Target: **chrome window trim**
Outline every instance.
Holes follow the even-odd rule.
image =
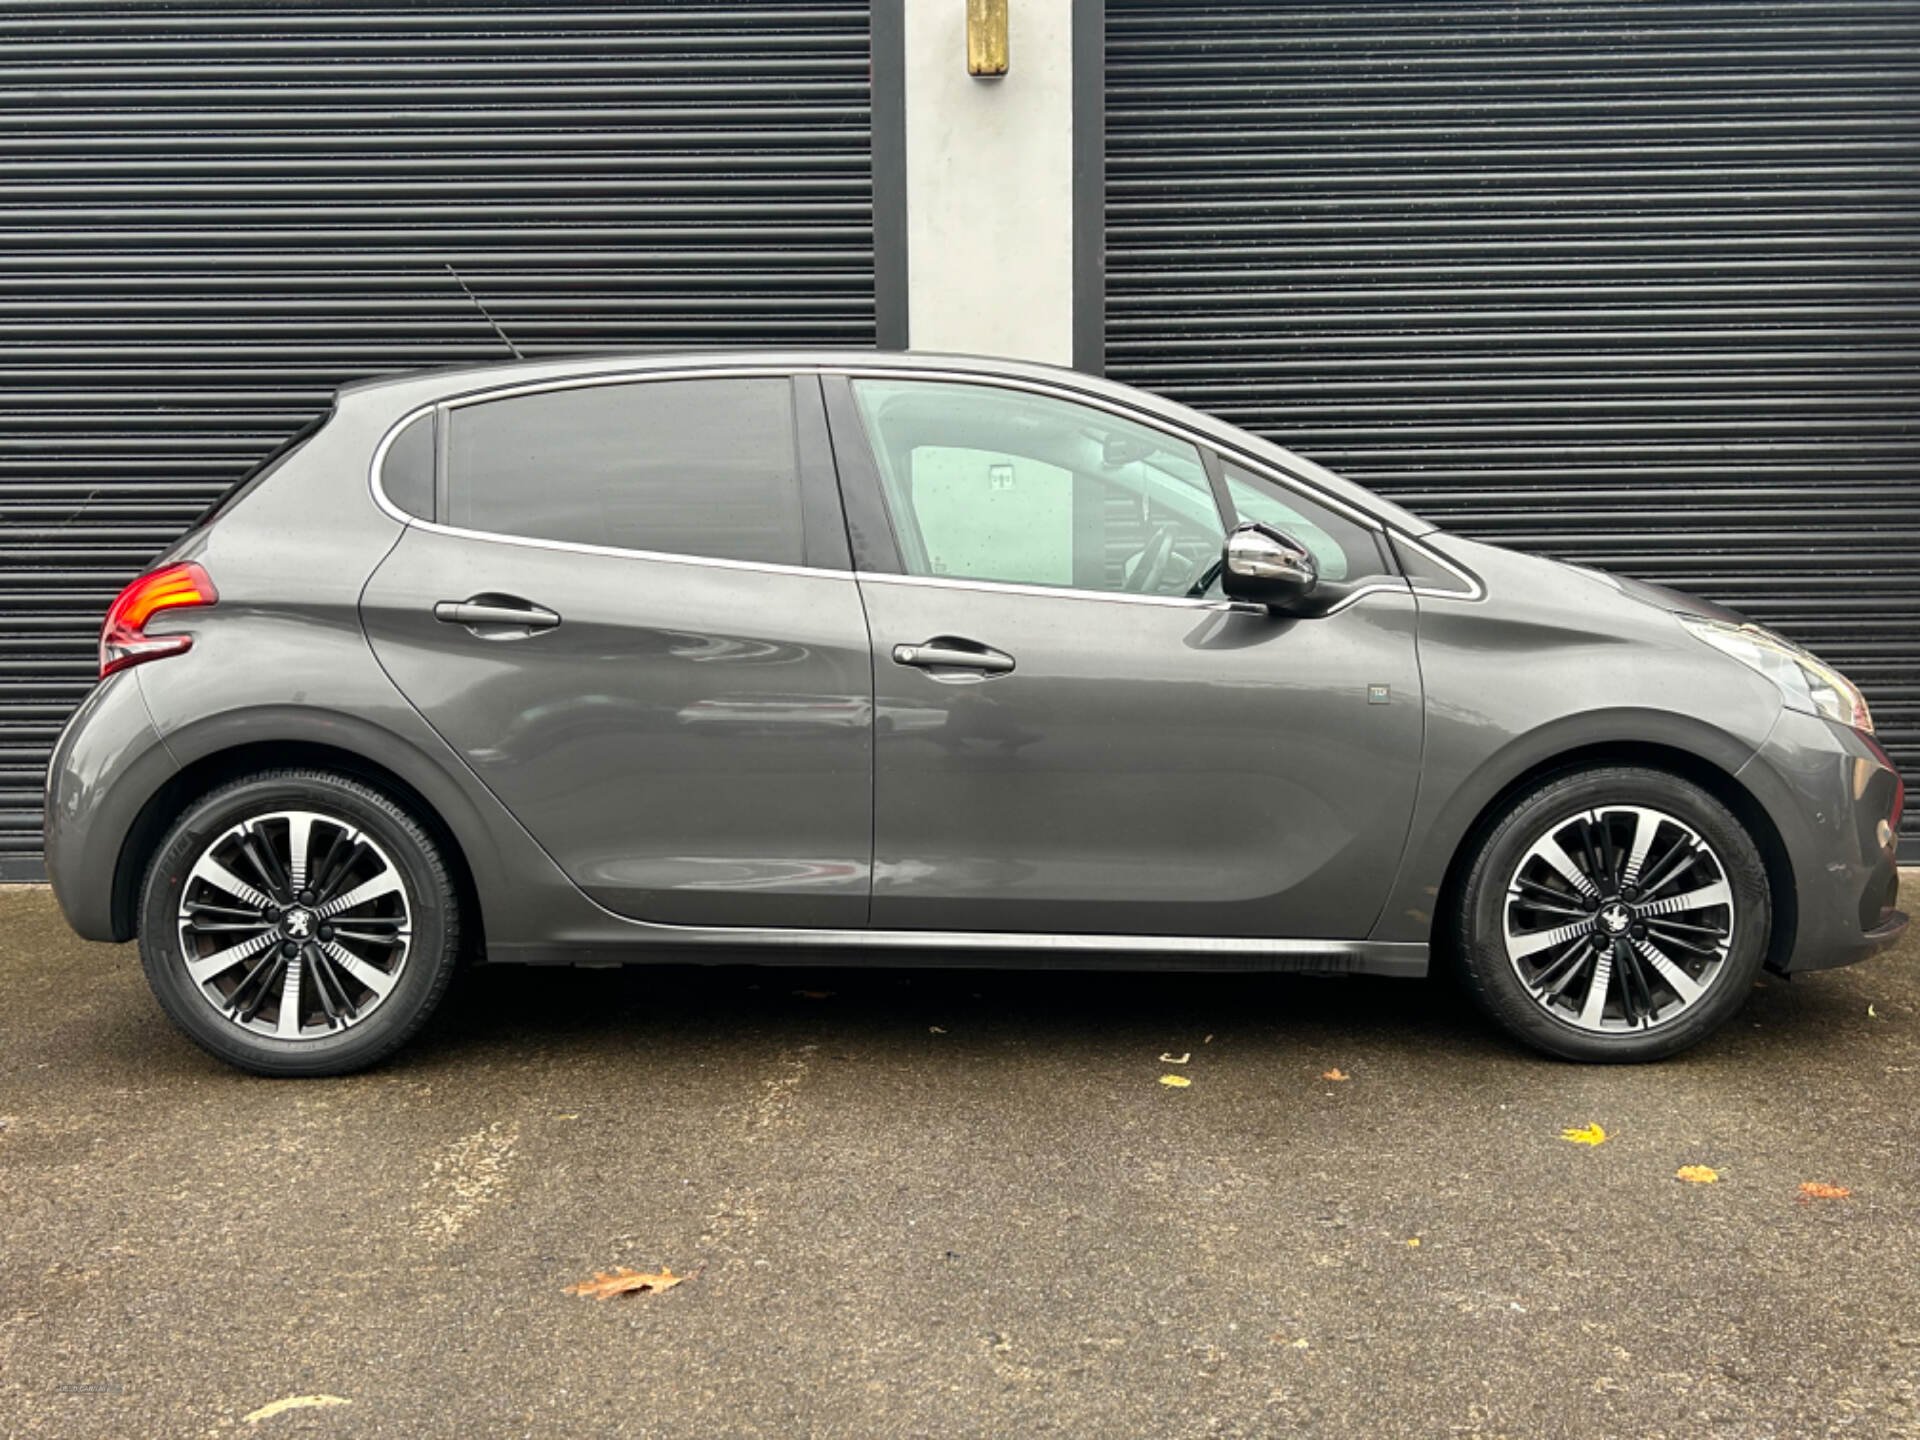
[[[1266,613],[1265,608],[1221,597],[1161,596],[1063,586],[993,581],[951,576],[920,576],[859,570],[854,573],[862,585],[872,583],[1098,601],[1108,601],[1238,613]]]
[[[424,519],[401,509],[385,494],[381,475],[388,450],[407,425],[423,415],[522,394],[609,384],[640,383],[655,379],[730,378],[745,374],[782,378],[807,371],[761,366],[738,369],[711,367],[684,371],[605,374],[511,387],[453,400],[440,400],[417,406],[393,423],[375,446],[369,472],[369,488],[377,507],[406,526],[448,537],[530,547],[553,551],[752,572],[851,579],[854,572],[848,569],[790,565],[634,549],[470,529]]]
[[[1418,551],[1423,556],[1456,576],[1469,587],[1466,593],[1439,589],[1410,583],[1410,588],[1415,595],[1466,603],[1476,603],[1484,600],[1487,593],[1485,585],[1477,575],[1417,539],[1395,529],[1391,533],[1394,544],[1403,544]]]
[[[381,473],[387,452],[399,433],[420,415],[534,393],[620,384],[705,378],[839,376],[848,378],[917,379],[1015,389],[1085,405],[1209,448],[1258,475],[1368,528],[1414,547],[1469,586],[1467,594],[1418,586],[1403,575],[1364,585],[1322,615],[1332,616],[1374,593],[1404,593],[1467,602],[1483,600],[1487,591],[1475,575],[1398,529],[1295,476],[1204,431],[1147,413],[1064,383],[994,373],[909,366],[822,363],[772,364],[744,359],[740,362],[658,369],[627,368],[500,385],[440,399],[413,407],[392,423],[375,446],[369,470],[369,489],[378,508],[400,523],[447,536],[577,553],[758,572],[900,581],[940,586],[1222,609],[1232,603],[1200,597],[1158,597],[1064,587],[1030,586],[960,580],[953,577],[907,577],[833,568],[784,565],[568,542],[451,526],[409,514],[393,503],[383,491]]]

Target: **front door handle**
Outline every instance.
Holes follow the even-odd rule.
[[[505,633],[525,634],[553,628],[560,624],[561,618],[556,612],[511,596],[481,595],[462,601],[440,601],[435,604],[433,614],[438,621],[470,627],[483,634],[491,632],[495,638],[505,638]]]
[[[891,653],[896,664],[927,669],[968,669],[990,674],[1007,673],[1015,668],[1014,658],[1004,652],[973,642],[943,636],[918,644],[897,644]]]

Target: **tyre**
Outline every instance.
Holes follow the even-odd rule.
[[[439,844],[408,811],[365,783],[322,771],[286,770],[252,775],[207,794],[182,813],[150,864],[141,895],[140,949],[143,967],[159,1003],[180,1029],[214,1056],[253,1073],[280,1076],[336,1075],[374,1065],[401,1047],[428,1020],[451,980],[459,949],[459,899]]]
[[[1718,799],[1683,778],[1652,769],[1625,766],[1593,769],[1549,780],[1516,800],[1485,836],[1459,894],[1454,936],[1464,982],[1480,1007],[1513,1037],[1555,1056],[1587,1062],[1636,1062],[1660,1059],[1688,1048],[1725,1023],[1743,1005],[1767,952],[1771,920],[1770,894],[1761,855],[1748,831]]]

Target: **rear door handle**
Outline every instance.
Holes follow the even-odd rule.
[[[1004,652],[972,642],[948,637],[939,637],[920,644],[898,644],[891,653],[896,664],[927,669],[969,669],[991,674],[1011,672],[1015,667],[1014,658]]]
[[[509,629],[527,633],[557,627],[561,621],[559,614],[543,607],[510,597],[494,596],[477,596],[464,601],[442,601],[435,604],[433,614],[442,623],[458,624],[474,628]]]

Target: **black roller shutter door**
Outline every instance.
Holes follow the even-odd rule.
[[[98,623],[110,598],[246,467],[322,407],[332,387],[352,378],[424,365],[503,358],[505,350],[443,267],[451,261],[528,355],[611,347],[873,343],[874,307],[867,3],[506,3],[253,4],[10,4],[0,10],[0,653],[0,879],[39,874],[40,789],[51,740],[92,681]]]
[[[1920,7],[1907,0],[1828,0],[1824,3],[1177,4],[1107,0],[1108,373],[1206,408],[1297,448],[1456,531],[1672,584],[1729,603],[1815,648],[1864,686],[1887,748],[1920,781]]]

